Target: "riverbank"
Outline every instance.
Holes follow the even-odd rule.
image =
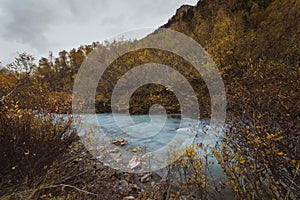
[[[52,164],[46,174],[34,183],[30,184],[26,181],[18,186],[16,185],[9,188],[5,188],[1,186],[1,200],[8,199],[144,199],[138,196],[146,196],[142,193],[149,192],[161,186],[162,180],[158,175],[150,173],[144,174],[132,174],[118,171],[108,167],[95,158],[88,152],[80,141],[78,141],[71,144],[68,149],[64,154],[59,156],[59,159]],[[9,179],[15,178],[10,173],[1,177],[1,183],[9,182]]]

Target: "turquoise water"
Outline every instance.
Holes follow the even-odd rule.
[[[193,138],[193,144],[201,144],[205,147],[209,147],[206,153],[200,154],[204,156],[201,159],[205,160],[205,154],[208,162],[205,168],[207,176],[213,177],[213,181],[217,183],[226,177],[221,167],[211,153],[209,149],[214,147],[220,143],[223,135],[223,131],[217,130],[218,135],[214,135],[214,130],[210,125],[208,120],[204,120],[200,121],[191,119],[181,119],[181,115],[170,115],[166,116],[156,115],[151,118],[147,115],[134,115],[130,116],[133,121],[128,121],[129,116],[120,114],[115,116],[112,114],[98,114],[94,115],[84,115],[84,122],[79,130],[79,135],[83,135],[89,132],[97,136],[97,134],[102,135],[100,139],[105,138],[107,142],[111,143],[112,140],[116,138],[123,138],[127,140],[128,144],[122,147],[125,151],[130,151],[135,148],[140,147],[148,152],[158,150],[169,144],[175,137],[179,141],[183,141],[187,138]],[[231,188],[229,187],[223,191],[225,196],[231,199],[232,195]],[[167,174],[163,170],[158,173],[162,176]],[[136,137],[131,135],[132,132],[136,132]],[[159,131],[155,128],[163,125]],[[212,128],[210,132],[206,130]],[[150,123],[153,126],[149,126]]]
[[[131,115],[132,123],[128,122],[128,116],[122,114],[113,116],[112,114],[97,114],[86,118],[82,130],[79,134],[83,135],[83,132],[89,129],[92,129],[94,133],[101,132],[110,140],[120,137],[126,139],[129,143],[123,148],[130,149],[138,147],[143,147],[147,149],[147,151],[155,151],[169,144],[173,140],[176,135],[176,141],[183,141],[196,135],[194,143],[203,143],[205,146],[214,147],[216,140],[221,140],[210,134],[206,133],[205,130],[209,125],[209,121],[205,120],[199,121],[191,119],[181,119],[180,115],[171,115],[165,116],[159,115],[151,116],[153,120],[147,115]]]

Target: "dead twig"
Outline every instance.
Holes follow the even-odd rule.
[[[71,185],[65,184],[57,184],[59,185],[55,185],[47,186],[40,189],[44,189],[54,188],[61,187],[67,187],[77,190],[77,191],[85,193],[90,195],[97,196],[98,196],[97,194],[87,191]]]

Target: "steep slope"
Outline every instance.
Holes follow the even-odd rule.
[[[299,39],[300,27],[299,25],[300,17],[299,13],[300,5],[299,1],[293,0],[252,0],[240,1],[236,0],[226,1],[220,1],[214,0],[210,1],[204,0],[198,2],[197,6],[183,6],[177,10],[176,14],[166,24],[161,27],[165,28],[169,28],[186,34],[192,37],[207,49],[208,52],[213,56],[220,67],[231,65],[235,67],[244,67],[248,61],[252,61],[256,62],[261,59],[279,62],[283,62],[287,64],[294,64],[299,61],[299,46],[300,48]]]

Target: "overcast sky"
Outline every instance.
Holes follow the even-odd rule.
[[[74,47],[78,47],[83,44],[90,44],[95,41],[103,41],[121,33],[135,29],[144,28],[155,28],[166,23],[170,17],[174,15],[177,8],[184,4],[196,5],[197,0],[84,0],[0,0],[0,59],[2,66],[11,62],[18,53],[26,52],[31,54],[38,58],[42,56],[48,57],[48,51],[53,51],[56,57],[58,51],[65,49],[69,50]]]

